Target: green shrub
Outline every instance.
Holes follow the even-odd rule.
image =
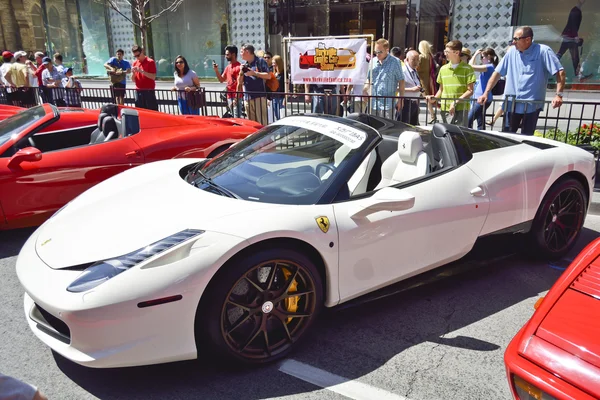
[[[559,129],[548,129],[545,134],[539,131],[535,131],[535,136],[548,138],[573,145],[591,145],[595,150],[600,150],[600,124],[584,124],[574,130],[566,133]]]

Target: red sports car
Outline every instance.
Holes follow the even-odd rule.
[[[0,104],[0,120],[6,119],[7,118],[21,111],[23,111],[27,109],[25,108],[10,105],[6,105]]]
[[[598,238],[584,249],[540,302],[536,303],[537,309],[530,320],[511,341],[505,353],[505,362],[510,387],[514,397],[521,400],[535,399],[539,400],[562,399],[592,400],[600,398],[600,241]]]
[[[177,116],[152,111],[107,105],[100,110],[58,108],[46,104],[18,112],[0,122],[0,230],[11,229],[39,225],[65,204],[90,187],[125,170],[145,163],[172,158],[191,157],[213,157],[260,128],[256,122],[242,119],[224,119],[219,117]]]

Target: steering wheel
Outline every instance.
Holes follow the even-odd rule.
[[[28,139],[29,144],[33,147],[35,147],[36,146],[32,136],[31,135]]]
[[[335,172],[336,168],[334,165],[325,163],[321,163],[316,166],[315,171],[316,176],[320,178],[318,179],[322,179],[323,175],[319,171],[323,168],[332,172],[333,173]]]

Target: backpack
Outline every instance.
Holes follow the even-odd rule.
[[[276,92],[279,88],[279,82],[277,78],[274,73],[270,72],[270,78],[266,81],[266,85],[271,92]]]

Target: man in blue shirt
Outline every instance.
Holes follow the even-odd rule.
[[[253,120],[265,126],[268,124],[266,89],[265,81],[270,79],[269,67],[264,59],[255,55],[255,47],[249,44],[242,45],[241,55],[245,63],[240,70],[238,81],[238,92],[242,92],[242,85],[244,89],[245,107],[248,119]]]
[[[542,111],[544,104],[548,79],[552,75],[556,76],[557,84],[557,92],[552,102],[552,108],[559,108],[562,104],[563,91],[565,84],[565,71],[552,49],[545,45],[533,43],[533,31],[531,27],[525,26],[516,30],[513,38],[514,48],[510,49],[495,70],[487,85],[485,92],[478,99],[478,104],[484,105],[489,95],[501,76],[506,76],[505,94],[507,101],[507,116],[509,123],[508,132],[516,133],[522,123],[521,134],[528,135],[533,135],[536,127],[540,111]],[[513,104],[513,99],[519,100],[517,104]]]
[[[399,59],[389,54],[389,42],[385,39],[380,39],[375,42],[374,50],[376,57],[371,60],[371,72],[370,72],[372,88],[371,96],[376,96],[376,98],[372,98],[371,103],[372,113],[392,119],[394,118],[392,105],[394,100],[391,98],[397,95],[403,98],[405,91],[405,82],[402,67]],[[400,99],[396,104],[396,109],[399,114],[401,112],[403,99]]]
[[[123,59],[124,53],[123,49],[118,49],[115,57],[110,58],[104,65],[107,70],[111,80],[113,92],[113,96],[115,97],[115,102],[120,105],[124,104],[125,91],[126,87],[126,77],[131,71],[131,66],[129,62]]]

